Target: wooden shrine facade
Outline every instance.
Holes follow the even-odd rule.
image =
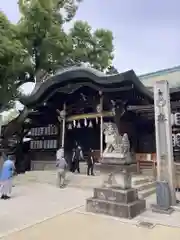
[[[85,152],[92,148],[102,154],[104,148],[103,129],[103,122],[107,122],[112,121],[116,123],[120,134],[127,133],[129,137],[131,145],[131,150],[135,153],[155,153],[155,134],[154,123],[153,100],[153,92],[144,86],[132,70],[116,75],[106,75],[93,69],[80,67],[74,67],[58,72],[40,85],[36,87],[33,93],[29,96],[21,98],[21,102],[25,107],[19,117],[11,122],[5,129],[3,135],[4,141],[7,145],[9,139],[13,136],[18,135],[22,138],[26,137],[30,140],[26,144],[26,150],[35,169],[41,169],[54,167],[55,155],[56,151],[60,146],[64,146],[67,156],[70,158],[75,141],[81,144]],[[180,110],[179,99],[177,90],[172,90],[171,95],[171,101],[173,112],[176,116],[176,124],[178,113]],[[177,125],[173,130],[175,134],[174,139],[179,139],[179,125]],[[176,150],[180,149],[175,142]]]

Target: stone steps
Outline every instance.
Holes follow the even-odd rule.
[[[152,181],[152,178],[147,176],[141,175],[137,176],[138,177],[135,176],[132,180],[133,185],[136,185],[134,186],[144,184],[149,182]]]
[[[132,186],[138,190],[138,195],[140,199],[142,199],[146,198],[151,195],[155,193],[155,189],[156,183],[153,179],[152,177],[148,176],[139,175],[141,176],[139,178],[135,178],[135,180],[134,180],[132,185],[134,185]]]
[[[155,187],[151,187],[153,188],[149,188],[141,191],[138,191],[138,195],[140,199],[143,199],[148,197],[156,192],[156,188]]]
[[[142,175],[152,177],[154,173],[153,170],[154,169],[141,169],[141,173]]]
[[[154,182],[147,182],[142,184],[136,185],[135,184],[135,188],[139,191],[147,190],[153,188],[155,188],[156,183]]]

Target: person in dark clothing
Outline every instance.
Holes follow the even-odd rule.
[[[89,153],[87,165],[88,165],[87,168],[87,175],[88,175],[92,174],[90,175],[94,176],[94,165],[95,161],[93,153],[93,151],[94,150],[90,149],[90,153]]]
[[[80,173],[80,169],[79,164],[80,160],[83,160],[84,156],[83,158],[83,154],[82,149],[80,145],[77,145],[73,153],[72,160],[72,172],[75,172],[77,170],[78,173]]]
[[[71,164],[70,171],[73,172],[75,171],[75,149],[74,147],[72,151]]]

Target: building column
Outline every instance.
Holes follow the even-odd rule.
[[[63,106],[62,117],[61,115],[62,119],[62,134],[61,145],[64,149],[65,138],[65,134],[66,120],[66,103],[64,103]]]
[[[58,120],[60,124],[60,128],[61,130],[60,139],[61,137],[60,142],[61,146],[58,147],[62,147],[64,148],[65,139],[65,135],[66,119],[66,103],[64,103],[63,106],[63,110],[59,111],[57,108],[58,115],[59,113]]]

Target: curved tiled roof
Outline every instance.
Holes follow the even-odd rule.
[[[131,81],[137,89],[141,93],[151,100],[153,100],[153,96],[152,92],[148,90],[135,74],[133,70],[128,71],[120,74],[111,75],[107,75],[97,70],[91,68],[83,67],[73,67],[58,71],[57,71],[55,75],[50,78],[38,86],[37,85],[31,95],[27,96],[24,96],[20,99],[21,103],[27,106],[32,106],[37,103],[48,99],[52,94],[58,90],[64,92],[68,94],[74,91],[83,86],[88,86],[97,90],[101,90],[105,92],[110,92],[117,91],[121,84],[126,82]]]

